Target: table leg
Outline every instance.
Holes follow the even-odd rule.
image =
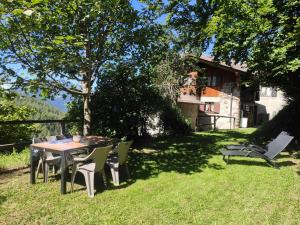
[[[30,148],[30,182],[31,184],[35,184],[35,168],[33,156],[33,149]]]
[[[48,179],[47,180],[48,173],[48,169],[46,168],[47,166],[45,160],[42,161],[43,175],[43,179],[44,183],[47,183]]]
[[[67,171],[66,160],[66,156],[63,152],[61,159],[61,194],[66,194],[66,185]]]

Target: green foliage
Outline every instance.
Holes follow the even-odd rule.
[[[184,1],[170,0],[165,2],[165,6],[158,9],[162,14],[167,14],[166,20],[168,29],[172,30],[174,34],[174,37],[172,41],[174,47],[184,53],[191,54],[199,56],[209,47],[210,41],[205,30],[209,21],[214,10],[215,5],[210,2],[212,1]],[[156,1],[160,3],[160,0]]]
[[[299,70],[300,66],[299,51],[300,17],[299,18],[300,6],[300,2],[293,0],[271,0],[263,1],[257,0],[253,1],[241,0],[223,1],[225,0],[211,0],[209,1],[185,1],[181,2],[175,1],[169,1],[165,12],[169,12],[169,25],[178,32],[178,37],[181,49],[188,47],[191,52],[195,51],[201,52],[207,49],[209,42],[213,43],[212,53],[217,61],[223,61],[229,64],[234,60],[236,62],[246,62],[250,72],[254,75],[250,80],[255,82],[259,81],[262,85],[275,86],[279,87],[284,90],[288,97],[295,99],[300,97],[300,75]]]
[[[27,119],[32,120],[63,119],[65,115],[66,114],[62,112],[55,107],[50,105],[45,101],[35,98],[18,94],[14,99],[15,104],[18,106],[25,106],[35,110],[33,110],[33,111]],[[35,132],[35,136],[43,137],[60,134],[61,133],[61,129],[60,125],[56,123],[57,124],[51,123],[53,124],[36,124],[37,132]]]
[[[49,105],[45,101],[38,100],[32,97],[25,96],[15,93],[7,93],[2,90],[1,92],[0,107],[0,120],[3,121],[26,120],[34,120],[57,119],[63,119],[64,114],[54,107]],[[40,136],[46,136],[59,134],[61,127],[57,124],[35,124],[31,125],[25,124],[21,124],[19,125],[0,125],[0,143],[3,144],[16,143],[30,140],[33,135]]]
[[[160,94],[165,98],[170,99],[173,104],[175,105],[179,96],[180,93],[181,81],[185,73],[182,62],[179,56],[169,55],[167,57],[154,67],[153,71],[153,75],[152,79],[155,86],[159,91]]]
[[[158,64],[155,65],[151,72],[152,80],[154,85],[158,90],[160,95],[167,100],[171,100],[170,101],[173,106],[176,112],[176,108],[177,100],[180,95],[180,88],[184,86],[185,81],[189,76],[191,72],[198,72],[202,76],[198,76],[195,82],[197,89],[197,94],[200,95],[203,89],[207,84],[206,72],[205,69],[200,67],[199,64],[198,58],[190,55],[186,56],[180,56],[180,54],[174,52],[174,49],[166,53],[165,59],[161,60]]]
[[[37,132],[37,126],[33,125],[23,124],[19,124],[21,125],[0,125],[0,142],[1,144],[5,144],[29,140],[31,137],[32,133]],[[23,120],[27,120],[34,111],[28,107],[24,106],[16,106],[12,100],[6,98],[2,98],[0,101],[0,121]]]
[[[157,52],[162,51],[158,36],[163,33],[161,27],[153,22],[154,18],[150,12],[140,13],[132,6],[130,1],[108,0],[101,1],[97,0],[60,0],[34,1],[20,0],[8,1],[0,1],[0,76],[4,79],[28,92],[40,93],[43,98],[51,98],[61,91],[74,95],[82,96],[88,104],[92,90],[93,84],[103,76],[104,70],[118,63],[130,60],[135,61],[135,66],[147,66],[146,58],[150,58]],[[89,128],[89,116],[90,109],[87,103],[84,109],[86,117],[85,122]],[[19,73],[21,67],[25,73]]]
[[[138,14],[128,1],[100,1],[92,0],[30,1],[21,0],[17,1],[0,1],[0,34],[2,38],[0,43],[1,69],[19,86],[28,91],[36,91],[41,90],[41,95],[45,97],[57,93],[57,90],[63,90],[75,94],[84,94],[79,86],[83,78],[88,79],[93,83],[100,76],[103,68],[118,61],[126,60],[130,57],[139,61],[144,53],[137,48],[139,44],[143,45],[143,51],[148,50],[153,41],[152,33],[159,32],[153,24],[149,24],[150,20],[149,15]],[[20,65],[28,71],[32,76],[17,73],[12,64]],[[87,77],[87,71],[91,77]]]
[[[119,65],[112,70],[108,70],[97,86],[95,94],[93,94],[91,99],[92,117],[92,133],[123,137],[123,136],[134,137],[142,135],[147,135],[147,126],[149,122],[149,117],[154,116],[161,116],[163,128],[168,133],[176,130],[180,134],[189,131],[188,126],[181,116],[174,108],[169,100],[162,97],[155,87],[152,85],[152,81],[148,75],[140,74],[129,64]],[[68,118],[76,118],[82,114],[82,102],[78,100],[72,103],[68,113]]]
[[[28,119],[36,120],[51,119],[64,119],[62,118],[66,115],[55,107],[49,104],[45,101],[35,98],[18,94],[17,94],[15,98],[14,99],[15,104],[18,106],[25,106],[33,108],[34,110],[32,114]]]
[[[73,135],[78,135],[82,132],[79,131],[81,130],[78,125],[75,124],[71,126],[68,132],[69,132],[70,135],[75,136]]]
[[[181,112],[181,111],[176,105],[168,104],[164,104],[161,110],[160,118],[162,122],[163,127],[166,134],[175,135],[184,135],[188,134],[192,132],[190,121],[187,120]]]

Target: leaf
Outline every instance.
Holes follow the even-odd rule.
[[[30,2],[34,5],[41,3],[43,0],[33,0]]]
[[[54,41],[53,39],[53,43],[57,45],[63,44],[65,42],[62,40],[55,39]]]
[[[12,14],[17,15],[21,15],[22,14],[24,10],[22,9],[14,9],[12,12]]]

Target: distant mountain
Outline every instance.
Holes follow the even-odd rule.
[[[46,99],[48,100],[43,100],[38,97],[30,97],[32,96],[31,94],[27,94],[22,91],[23,90],[18,89],[16,92],[22,96],[27,96],[37,101],[47,102],[48,104],[56,108],[60,111],[63,112],[67,112],[67,103],[71,101],[70,97],[68,95],[66,99],[62,99],[64,98],[61,96],[57,96],[54,100]]]
[[[66,108],[63,101],[59,100],[51,101],[45,101],[29,96],[18,94],[14,100],[16,105],[23,106],[25,106],[33,110],[32,114],[28,117],[29,120],[33,120],[62,119],[65,117]],[[53,123],[49,124],[36,124],[37,132],[34,136],[43,137],[60,134],[61,132],[61,128],[59,124],[57,123]],[[60,107],[55,107],[58,106]]]
[[[67,104],[70,100],[70,98],[63,99],[62,97],[57,97],[59,98],[55,98],[54,100],[47,100],[46,102],[51,105],[57,108],[61,111],[63,112],[67,112]]]
[[[18,94],[14,100],[17,106],[18,105],[26,106],[36,111],[30,116],[32,117],[27,119],[38,119],[36,120],[43,119],[61,119],[65,116],[65,112],[64,112],[60,109],[59,108],[54,106],[46,101],[45,101],[32,97]]]

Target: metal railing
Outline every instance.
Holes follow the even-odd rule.
[[[231,125],[232,123],[231,119],[230,122],[230,129],[234,129],[235,127],[235,122],[236,118],[234,117],[229,116],[215,115],[199,115],[198,118],[213,117],[213,123],[203,124],[199,124],[198,122],[199,122],[198,120],[197,125],[198,127],[205,126],[213,126],[213,130],[216,130],[216,123],[219,118],[226,118],[233,119],[233,126]]]
[[[0,125],[11,125],[30,124],[55,124],[55,123],[60,125],[60,133],[61,135],[66,134],[66,124],[69,123],[80,122],[77,120],[14,120],[12,121],[0,121]],[[10,151],[14,149],[15,148],[21,148],[27,146],[31,143],[31,140],[27,140],[20,142],[16,143],[12,143],[4,144],[0,145],[0,152],[3,151]]]

